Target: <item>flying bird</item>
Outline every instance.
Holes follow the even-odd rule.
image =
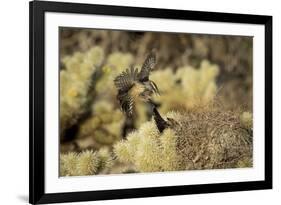
[[[141,68],[140,73],[137,68],[132,67],[129,69],[127,69],[115,78],[114,83],[118,90],[117,98],[120,104],[122,111],[126,113],[128,116],[132,116],[134,109],[135,104],[139,101],[148,102],[150,101],[153,93],[160,94],[156,84],[153,81],[149,80],[149,75],[151,71],[154,67],[156,63],[156,55],[153,50],[147,57],[144,62]]]
[[[133,115],[135,104],[139,101],[147,102],[152,108],[153,114],[158,130],[161,132],[170,125],[171,120],[166,121],[162,118],[157,109],[155,104],[151,99],[153,94],[160,94],[156,84],[153,81],[149,80],[149,75],[156,63],[156,56],[155,51],[151,51],[145,60],[141,68],[140,73],[137,68],[132,67],[129,69],[127,69],[115,78],[114,83],[118,90],[117,98],[120,104],[122,110],[129,118]]]

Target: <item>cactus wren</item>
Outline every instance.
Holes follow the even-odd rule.
[[[129,69],[127,69],[115,78],[114,83],[118,90],[117,98],[120,103],[122,111],[123,111],[129,116],[133,115],[133,110],[136,102],[140,101],[149,102],[151,99],[153,93],[159,93],[158,89],[156,85],[153,81],[149,80],[149,76],[150,72],[156,64],[156,57],[155,52],[151,52],[147,57],[142,66],[140,72],[138,72],[138,69],[132,67]]]

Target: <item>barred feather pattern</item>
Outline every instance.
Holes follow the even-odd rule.
[[[134,102],[132,98],[128,93],[131,88],[138,82],[138,71],[139,70],[132,67],[129,69],[127,69],[120,74],[120,75],[115,78],[114,83],[118,90],[118,93],[117,98],[120,103],[122,111],[127,113],[129,116],[132,115],[133,111]]]
[[[154,67],[156,63],[156,55],[154,51],[152,51],[147,57],[143,65],[139,74],[139,80],[142,82],[147,81],[149,80],[149,76],[150,72]]]
[[[121,110],[127,114],[128,116],[132,116],[133,112],[134,103],[133,99],[129,96],[127,92],[123,93],[121,93],[119,92],[117,96],[118,101],[119,101],[121,106]]]
[[[127,69],[120,74],[120,75],[115,78],[114,82],[117,89],[124,91],[128,91],[135,83],[138,79],[138,69],[134,69],[132,66],[130,69]]]

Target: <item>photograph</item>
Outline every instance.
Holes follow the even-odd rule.
[[[205,33],[184,33],[103,29],[72,27],[59,27],[59,35],[59,140],[59,177],[73,177],[77,176],[144,173],[161,172],[171,172],[226,169],[242,169],[254,167],[253,156],[253,141],[255,137],[253,133],[253,36],[225,35],[217,35]]]
[[[197,194],[272,189],[272,16],[259,14],[216,12],[207,10],[203,11],[121,6],[63,2],[33,1],[30,4],[29,51],[29,89],[30,93],[29,132],[29,203],[50,203],[88,201]]]

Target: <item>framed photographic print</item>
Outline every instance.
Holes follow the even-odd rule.
[[[30,204],[40,203],[67,202],[175,195],[265,189],[272,189],[272,16],[270,16],[128,7],[39,1],[31,1],[30,6]]]

